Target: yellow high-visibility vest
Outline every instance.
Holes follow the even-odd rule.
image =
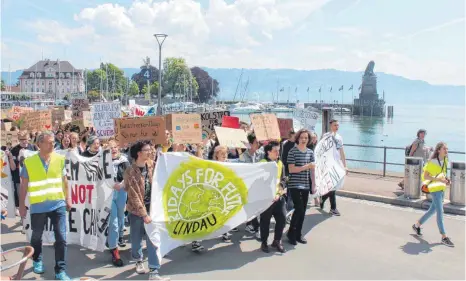
[[[445,157],[444,161],[445,161],[443,167],[438,165],[439,164],[433,161],[434,160],[429,160],[423,168],[424,172],[426,171],[433,177],[441,178],[445,178],[447,176],[448,158]],[[430,193],[435,192],[442,191],[446,189],[446,184],[442,182],[436,181],[425,180],[424,177],[424,173],[422,173],[421,178],[423,182],[423,184],[427,184],[428,189]]]
[[[280,190],[280,183],[283,170],[283,164],[281,160],[278,160],[276,163],[278,167],[278,173],[277,182],[277,186],[276,193],[278,194]],[[263,159],[258,162],[267,162],[267,160],[265,159]]]
[[[53,152],[50,157],[50,161],[47,174],[38,153],[24,160],[24,164],[27,170],[29,178],[28,187],[29,201],[31,205],[41,203],[48,201],[64,200],[65,199],[63,187],[63,172],[65,160],[65,157]]]

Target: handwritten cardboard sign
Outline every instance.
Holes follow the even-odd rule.
[[[72,113],[72,119],[74,120],[83,118],[83,111],[89,111],[89,101],[86,99],[74,99],[73,98],[71,107]]]
[[[248,142],[246,132],[242,129],[236,129],[224,127],[220,127],[216,126],[214,128],[215,132],[220,144],[231,148],[247,148],[245,144],[249,143]]]
[[[82,114],[83,125],[86,127],[93,127],[92,116],[91,112],[89,111],[83,111]]]
[[[202,133],[201,116],[198,114],[171,114],[171,126],[173,139],[175,143],[182,144],[193,144],[202,143]]]
[[[92,123],[95,129],[97,137],[101,139],[109,138],[114,136],[114,123],[113,118],[121,118],[121,106],[120,102],[109,102],[107,103],[94,103],[91,109]]]
[[[21,125],[21,129],[24,130],[36,130],[40,131],[47,130],[52,130],[52,115],[50,110],[45,110],[47,111],[33,111],[23,114],[23,122]]]
[[[115,139],[119,144],[121,146],[139,141],[145,140],[149,140],[156,144],[161,144],[165,143],[165,121],[164,117],[154,116],[147,116],[149,117],[129,118],[122,118],[114,119]]]
[[[213,132],[215,131],[214,127],[216,126],[220,127],[222,126],[222,122],[223,116],[230,116],[230,112],[228,111],[217,111],[215,112],[211,112],[201,113],[202,129],[202,138],[205,139]]]
[[[289,118],[277,118],[278,123],[280,132],[281,138],[288,138],[289,134],[289,133],[293,128],[293,119]]]
[[[306,129],[310,131],[315,131],[315,126],[319,117],[319,113],[305,109],[295,109],[293,112],[294,126],[295,126],[299,129],[303,128]]]
[[[17,133],[18,135],[18,131],[2,131],[1,134],[1,145],[4,146],[8,145],[15,146],[19,143]]]
[[[250,114],[250,118],[253,125],[255,134],[258,141],[271,140],[276,140],[280,139],[280,132],[278,124],[277,117],[273,114]]]
[[[52,117],[52,124],[56,124],[57,123],[60,125],[68,123],[72,121],[72,111],[70,110],[66,110],[63,108],[56,108],[51,111]]]
[[[18,121],[21,117],[22,114],[33,111],[33,108],[27,107],[13,106],[9,112],[8,115],[9,118],[15,121]]]

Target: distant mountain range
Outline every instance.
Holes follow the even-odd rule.
[[[278,101],[284,101],[288,100],[293,101],[299,100],[303,102],[321,100],[332,101],[336,100],[340,103],[343,95],[343,103],[351,103],[352,93],[356,98],[361,81],[363,72],[349,72],[330,69],[322,70],[265,69],[243,69],[241,83],[238,83],[242,70],[238,69],[210,68],[203,67],[211,76],[219,81],[221,92],[218,99],[225,100],[241,100],[247,81],[249,80],[244,96],[244,100],[272,101],[272,92],[275,96],[273,100],[277,100],[276,92],[279,91]],[[439,85],[432,85],[424,81],[410,79],[380,72],[376,72],[378,79],[378,91],[380,98],[385,91],[386,104],[418,104],[465,105],[465,86]],[[139,72],[140,68],[123,68],[125,75],[130,77],[135,73]],[[11,80],[14,85],[22,71],[11,72]],[[9,72],[2,72],[2,78],[7,84],[9,80]],[[322,91],[321,96],[318,91],[322,85]],[[343,92],[338,90],[343,84]],[[348,89],[353,85],[353,91]],[[309,86],[309,94],[307,91]]]

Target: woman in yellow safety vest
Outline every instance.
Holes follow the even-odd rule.
[[[286,192],[284,187],[286,182],[283,163],[278,158],[280,154],[280,145],[277,141],[272,141],[264,146],[265,158],[259,162],[267,162],[276,161],[278,168],[278,180],[276,192],[272,205],[260,215],[260,221],[261,249],[268,254],[269,248],[267,243],[268,239],[270,222],[273,215],[276,221],[275,228],[274,239],[271,246],[283,254],[285,251],[281,241],[282,236],[286,223],[286,217],[285,200],[284,196]]]
[[[421,227],[436,211],[437,215],[437,224],[442,237],[441,241],[445,246],[454,247],[454,245],[446,235],[444,227],[443,216],[443,207],[444,191],[446,186],[450,184],[450,180],[447,177],[448,157],[448,148],[446,144],[441,142],[436,145],[434,153],[424,167],[424,172],[422,176],[423,185],[427,185],[428,190],[432,197],[432,203],[426,213],[412,227],[415,232],[418,236],[422,236]]]

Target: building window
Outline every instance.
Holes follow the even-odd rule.
[[[34,78],[34,73],[30,73],[30,77],[33,78]]]
[[[62,78],[64,78],[64,73],[60,73],[59,77]]]
[[[70,85],[70,81],[67,81],[67,85]]]
[[[44,83],[46,82],[42,81],[42,85],[44,85]]]
[[[41,73],[37,73],[37,77],[40,78],[41,78]]]
[[[66,78],[70,78],[71,76],[71,74],[70,73],[66,73]]]
[[[49,81],[49,86],[53,85],[52,84],[52,81]]]

